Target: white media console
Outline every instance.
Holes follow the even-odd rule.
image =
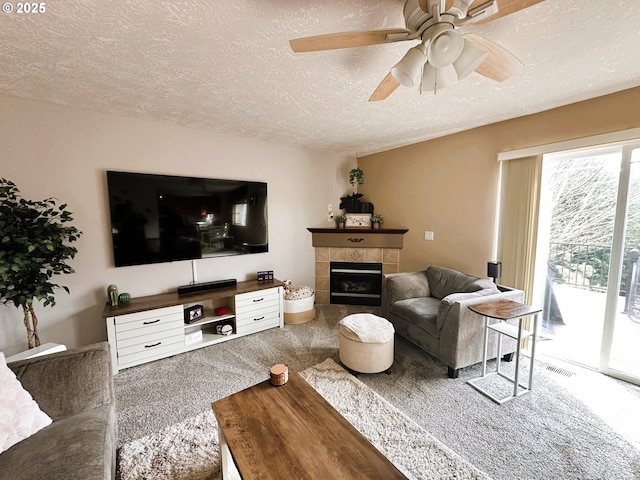
[[[268,329],[284,326],[283,301],[283,283],[277,280],[238,282],[236,286],[183,295],[172,293],[133,298],[130,302],[114,307],[107,303],[103,313],[106,322],[114,374],[123,369],[229,340]],[[185,323],[185,310],[195,305],[203,305],[205,317],[192,323]],[[217,334],[216,327],[225,323],[232,327],[232,333],[228,335]],[[215,309],[226,308],[226,313],[217,316]]]

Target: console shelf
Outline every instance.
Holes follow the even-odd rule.
[[[271,328],[283,327],[283,282],[277,280],[261,281],[253,280],[239,283],[235,286],[208,291],[181,295],[170,293],[134,298],[128,303],[114,307],[106,304],[103,314],[107,327],[108,340],[111,347],[112,363],[114,373],[126,368],[223,342]],[[194,305],[203,305],[205,317],[191,323],[184,322],[184,310]],[[232,334],[224,335],[215,333],[215,326],[222,323],[232,325]],[[185,341],[186,336],[194,333],[201,337],[189,344]],[[226,307],[227,313],[215,316],[214,310],[218,307]]]

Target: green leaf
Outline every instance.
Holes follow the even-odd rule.
[[[52,307],[55,303],[54,290],[62,287],[68,294],[68,288],[49,282],[54,275],[72,273],[73,269],[66,262],[73,258],[77,250],[69,245],[81,235],[80,231],[72,226],[64,225],[73,219],[65,204],[57,206],[58,201],[54,198],[39,200],[29,200],[22,197],[16,185],[7,179],[0,179],[0,257],[0,303],[12,303],[16,306],[27,306],[32,304],[34,299],[42,300]]]

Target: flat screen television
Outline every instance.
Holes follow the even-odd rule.
[[[262,182],[216,179],[107,171],[107,175],[113,255],[115,267],[267,252],[268,246],[267,184]]]

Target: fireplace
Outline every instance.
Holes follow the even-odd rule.
[[[356,302],[361,305],[365,300],[375,306],[381,304],[380,294],[372,292],[364,295],[378,295],[378,298],[373,297],[346,295],[360,292],[335,292],[343,295],[331,295],[331,289],[330,271],[332,263],[343,262],[347,264],[346,269],[354,269],[354,264],[375,263],[379,271],[381,265],[382,274],[395,273],[399,271],[400,252],[403,245],[403,235],[409,230],[405,229],[384,228],[380,229],[362,228],[347,228],[343,229],[329,228],[308,228],[312,235],[312,244],[315,249],[315,298],[317,304],[352,304]],[[370,279],[373,274],[357,273],[361,275],[368,275],[364,279]]]
[[[360,262],[330,262],[330,304],[339,304],[381,306],[382,279],[382,263]]]

